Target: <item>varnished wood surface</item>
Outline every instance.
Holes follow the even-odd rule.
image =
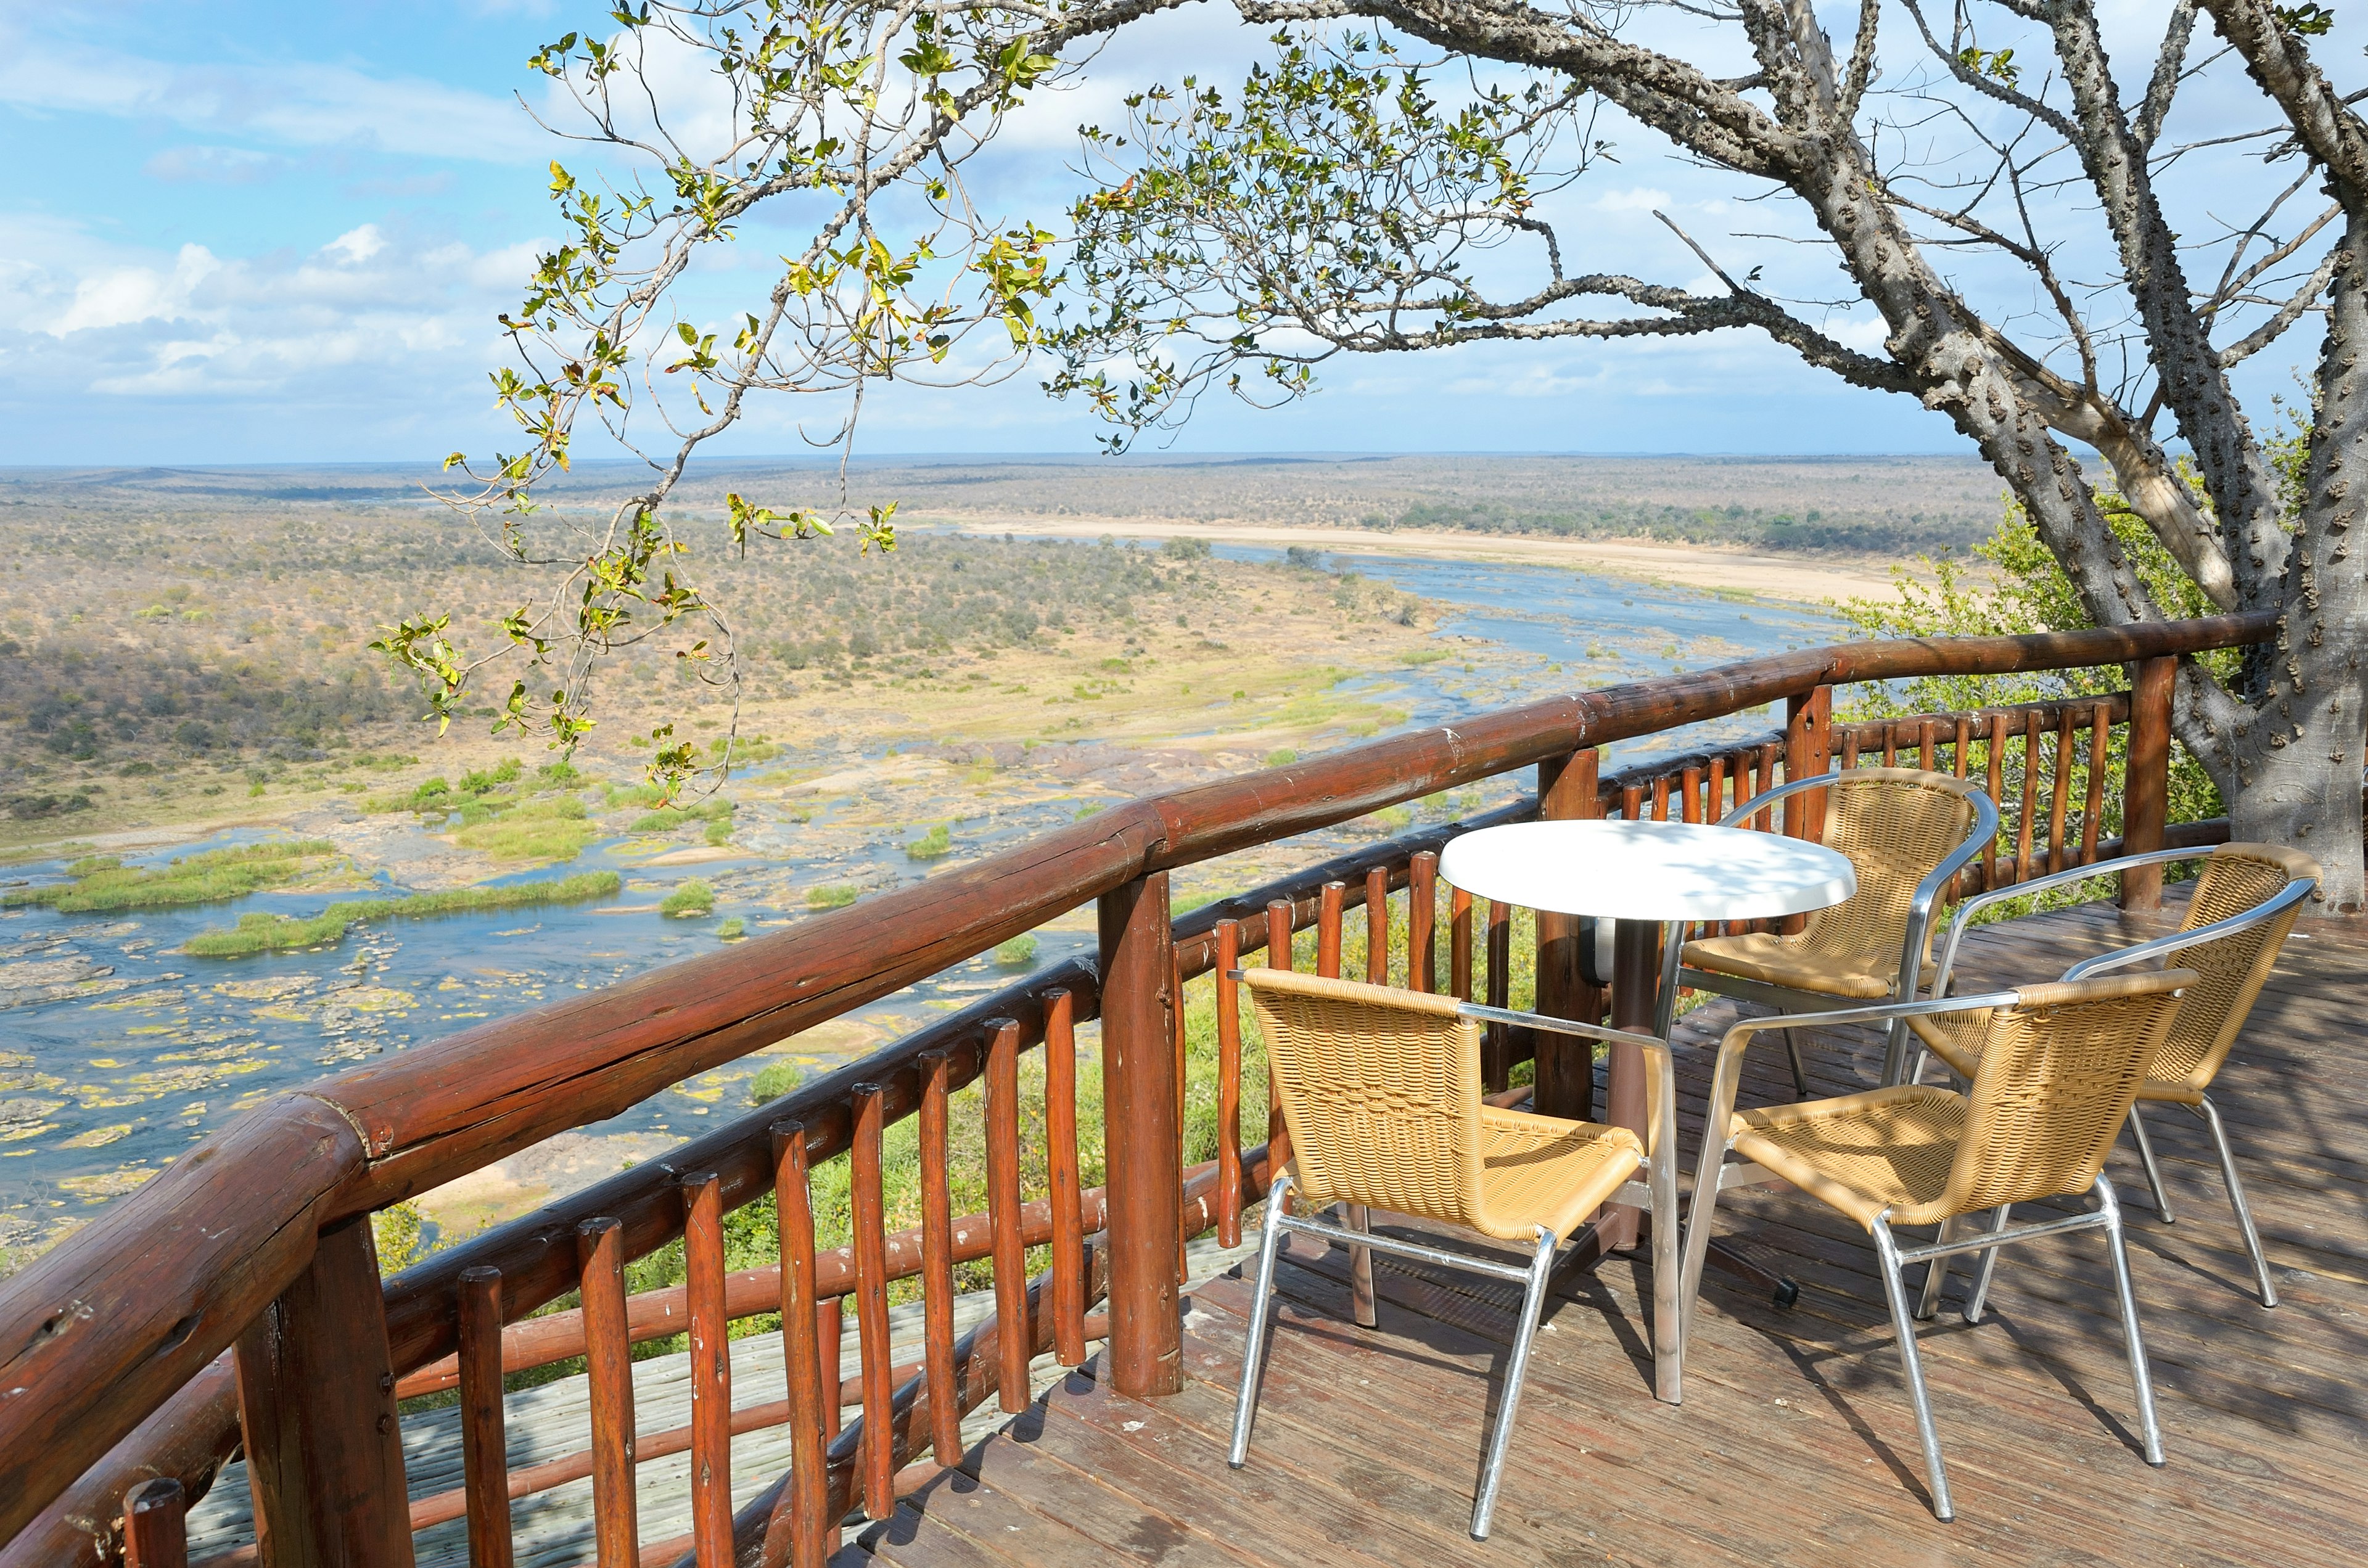
[[[1345,1256],[1294,1237],[1249,1466],[1231,1472],[1223,1460],[1249,1289],[1248,1267],[1192,1292],[1183,1344],[1188,1381],[1180,1394],[1138,1402],[1078,1374],[845,1550],[838,1562],[932,1565],[1439,1563],[1887,1564],[2331,1564],[2368,1560],[2368,929],[2306,921],[2290,945],[2216,1088],[2285,1303],[2261,1310],[2202,1123],[2184,1116],[2152,1119],[2179,1222],[2159,1222],[2126,1143],[2109,1167],[2130,1215],[2133,1259],[2170,1463],[2156,1471],[2139,1459],[2106,1258],[2093,1232],[2009,1252],[1981,1325],[1955,1314],[1963,1270],[1920,1339],[1960,1517],[1945,1526],[1930,1517],[1913,1423],[1866,1236],[1833,1212],[1782,1189],[1728,1192],[1717,1230],[1802,1285],[1790,1312],[1713,1273],[1707,1281],[1680,1408],[1653,1401],[1643,1315],[1652,1263],[1620,1257],[1561,1283],[1539,1338],[1492,1540],[1474,1544],[1463,1533],[1511,1329],[1514,1290],[1474,1277],[1381,1259],[1379,1328],[1354,1326]],[[2161,928],[2098,905],[1984,929],[1968,939],[1969,983],[2052,977],[2079,957]],[[1868,1086],[1880,1067],[1880,1038],[1835,1030],[1804,1041],[1816,1094]],[[1721,1001],[1684,1019],[1680,1096],[1687,1148],[1698,1134],[1712,1040],[1736,1005]],[[1754,1053],[1744,1095],[1757,1104],[1793,1098],[1781,1046]]]

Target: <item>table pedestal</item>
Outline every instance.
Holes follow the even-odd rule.
[[[1660,964],[1661,926],[1656,922],[1620,920],[1615,924],[1611,1025],[1615,1028],[1647,1034],[1655,1032]],[[1647,1137],[1646,1068],[1641,1048],[1615,1040],[1608,1046],[1608,1088],[1600,1120],[1631,1130],[1641,1139]],[[1642,1211],[1627,1206],[1609,1206],[1598,1223],[1601,1245],[1608,1251],[1634,1248],[1640,1234]]]

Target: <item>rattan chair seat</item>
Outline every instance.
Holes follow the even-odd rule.
[[[1480,1112],[1482,1145],[1480,1209],[1490,1221],[1515,1236],[1541,1225],[1565,1240],[1645,1164],[1644,1142],[1627,1129],[1481,1106]]]
[[[1793,990],[1854,999],[1880,1000],[1891,997],[1898,971],[1898,948],[1835,951],[1813,949],[1797,939],[1769,932],[1691,940],[1684,945],[1681,960],[1690,967]],[[1929,982],[1935,972],[1929,961],[1920,979]]]
[[[1748,1110],[1732,1116],[1730,1126],[1734,1151],[1870,1228],[1874,1217],[1890,1208],[1896,1223],[1921,1222],[1922,1210],[1937,1203],[1945,1191],[1964,1128],[1967,1105],[1963,1095],[1927,1085],[1900,1085],[1819,1101]]]

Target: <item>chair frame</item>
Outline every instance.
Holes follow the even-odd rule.
[[[1911,1002],[1918,987],[1933,912],[1945,890],[1997,835],[2001,820],[1997,806],[1982,789],[1971,787],[1966,793],[1976,813],[1966,837],[1918,882],[1913,892],[1889,1006]],[[1775,1007],[1780,1013],[1827,1015],[1814,1021],[1825,1024],[1839,1022],[1833,1013],[1863,1010],[1865,1001],[1804,991],[1683,965],[1678,927],[1672,925],[1664,977],[1664,1013],[1672,1006],[1679,985]],[[1718,825],[1731,826],[1793,795],[1838,786],[1850,773],[1838,765],[1829,771],[1768,790],[1727,812]],[[1910,1034],[1902,1017],[1889,1022],[1881,1085],[1887,1087],[1904,1081]],[[1783,1031],[1796,1089],[1805,1097],[1808,1092],[1805,1068],[1791,1028]],[[1669,1023],[1665,1016],[1658,1021],[1665,1034]],[[1937,981],[1932,994],[1941,994]]]
[[[1245,1467],[1260,1392],[1277,1257],[1285,1233],[1314,1236],[1349,1249],[1352,1257],[1363,1249],[1472,1272],[1523,1285],[1524,1298],[1469,1529],[1474,1540],[1487,1539],[1530,1355],[1562,1244],[1542,1224],[1525,1266],[1418,1244],[1288,1211],[1296,1183],[1288,1166],[1276,1176],[1268,1193],[1258,1266],[1227,1461],[1234,1470]],[[1473,1020],[1510,1024],[1641,1048],[1652,1071],[1649,1145],[1644,1182],[1629,1179],[1608,1201],[1649,1211],[1656,1264],[1651,1326],[1656,1398],[1671,1404],[1681,1403],[1684,1316],[1679,1296],[1679,1270],[1657,1262],[1680,1256],[1676,1156],[1675,1074],[1669,1046],[1664,1039],[1568,1019],[1460,1002],[1456,1013]],[[1593,1229],[1592,1222],[1574,1234],[1573,1244]]]
[[[1942,1523],[1953,1519],[1954,1512],[1914,1330],[1915,1318],[1930,1316],[1948,1259],[1965,1253],[1981,1252],[1984,1261],[1976,1291],[1965,1303],[1964,1321],[1977,1324],[1997,1254],[2005,1245],[2086,1229],[2103,1229],[2107,1235],[2146,1462],[2157,1469],[2166,1463],[2127,1255],[2123,1218],[2117,1194],[2100,1171],[2089,1188],[2099,1198],[2099,1209],[2035,1224],[2009,1228],[2004,1208],[1994,1211],[1990,1228],[1971,1236],[1952,1235],[1956,1221],[1944,1222],[1934,1243],[1902,1248],[1890,1224],[1887,1208],[1869,1226],[1881,1267],[1895,1337],[1900,1350],[1925,1460],[1932,1511]],[[1686,1228],[1681,1334],[1690,1332],[1718,1193],[1731,1187],[1781,1183],[1782,1178],[1755,1163],[1725,1164],[1731,1140],[1712,1126],[1734,1106],[1743,1058],[1754,1035],[1803,1020],[1779,1017],[1739,1020],[1728,1032],[1743,1036],[1740,1049],[1720,1048]],[[1816,1021],[1841,1024],[1891,1022],[1902,1028],[1907,1017],[2016,1006],[2021,994],[2010,990],[1962,998],[1944,998],[1827,1011]],[[1907,1265],[1928,1263],[1922,1302],[1911,1309],[1903,1278]]]
[[[2276,918],[2311,895],[2317,884],[2309,878],[2294,878],[2279,892],[2240,915],[2189,930],[2173,933],[2082,960],[2065,971],[2066,981],[2084,979],[2212,942]],[[1985,906],[2046,889],[2149,865],[2209,858],[2213,846],[2146,852],[2074,869],[1978,894],[1960,903],[1943,944],[1933,988],[1934,996],[1945,996],[1952,977],[1953,964],[1971,915]],[[2237,1223],[2255,1273],[2259,1297],[2265,1310],[2278,1306],[2279,1297],[2222,1119],[2207,1092],[2190,1108],[2208,1128]],[[2144,1094],[2132,1107],[2128,1121],[2157,1213],[2165,1225],[2177,1222],[2140,1110]],[[1977,1321],[1996,1260],[1987,1254],[1969,1304],[1969,1321]],[[1930,1316],[1938,1298],[1938,1278],[1927,1281],[1923,1316]],[[1920,1046],[1907,1081],[1919,1081],[1930,1051]]]

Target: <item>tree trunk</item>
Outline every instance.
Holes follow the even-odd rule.
[[[2363,908],[2362,740],[2365,724],[2360,684],[2356,678],[2333,690],[2322,687],[2309,704],[2278,705],[2256,719],[2237,745],[2243,783],[2230,801],[2232,838],[2289,846],[2315,857],[2324,869],[2320,892],[2327,912],[2354,914]]]

